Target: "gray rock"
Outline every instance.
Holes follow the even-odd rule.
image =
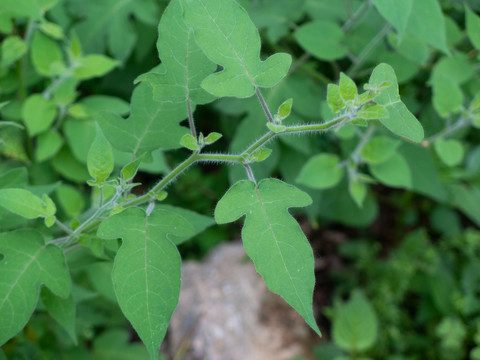
[[[167,343],[168,350],[172,359],[195,360],[282,360],[302,354],[309,337],[309,330],[303,319],[280,297],[268,291],[260,275],[256,272],[253,264],[246,255],[240,243],[229,243],[217,247],[203,263],[187,261],[182,268],[182,285],[179,304],[172,318]]]

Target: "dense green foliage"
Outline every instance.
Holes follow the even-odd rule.
[[[125,0],[1,0],[0,5],[0,319],[0,359],[62,358],[123,359],[156,359],[180,292],[180,250],[198,257],[231,231],[214,225],[243,220],[242,238],[246,252],[271,291],[281,295],[319,335],[314,309],[315,255],[293,214],[307,217],[315,228],[340,227],[355,236],[337,248],[345,267],[330,274],[336,283],[332,308],[318,309],[332,319],[331,340],[315,350],[320,359],[480,359],[480,233],[473,228],[480,226],[480,83],[479,79],[480,3],[472,1],[315,0]],[[146,347],[129,342],[127,319]],[[381,227],[380,236],[368,230]]]

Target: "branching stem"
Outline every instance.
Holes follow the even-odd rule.
[[[162,191],[178,176],[184,172],[192,165],[198,162],[211,162],[234,163],[242,164],[246,168],[249,179],[256,182],[252,171],[249,165],[245,160],[245,155],[249,155],[263,146],[278,135],[313,133],[323,132],[335,128],[348,118],[344,115],[324,123],[320,123],[288,126],[283,132],[277,133],[270,131],[266,133],[240,154],[222,154],[206,153],[202,154],[195,150],[190,156],[177,166],[168,174],[157,183],[148,193],[126,201],[122,203],[117,203],[123,193],[119,190],[110,200],[101,206],[86,220],[68,236],[52,240],[52,243],[62,243],[66,246],[70,246],[82,233],[88,232],[96,228],[101,222],[100,218],[109,210],[116,205],[126,208],[147,203],[155,199],[156,195]]]

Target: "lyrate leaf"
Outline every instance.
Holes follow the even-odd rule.
[[[402,38],[408,23],[409,18],[411,13],[414,0],[405,0],[401,1],[391,0],[373,0],[373,3],[379,12],[395,29],[401,38]]]
[[[101,128],[97,125],[97,131],[96,136],[94,141],[90,147],[87,157],[87,168],[90,175],[95,179],[95,183],[101,186],[109,176],[113,170],[114,166],[114,161],[112,149],[109,143],[103,134]]]
[[[126,119],[112,113],[104,112],[96,114],[96,119],[110,142],[118,150],[131,153],[135,156],[139,154],[148,153],[158,149],[170,149],[180,147],[180,138],[189,131],[184,127],[178,125],[186,116],[182,108],[165,106],[153,100],[152,89],[147,83],[142,83],[136,87],[132,95],[131,104],[131,115]]]
[[[215,219],[219,224],[232,222],[245,215],[246,219],[242,232],[242,240],[247,254],[253,261],[257,270],[263,277],[268,288],[273,292],[283,297],[305,320],[316,333],[320,334],[313,315],[312,306],[312,297],[315,280],[313,252],[299,225],[289,213],[287,209],[291,207],[302,207],[312,204],[310,196],[293,186],[276,179],[269,178],[260,181],[258,185],[248,180],[239,181],[231,187],[218,203],[215,212]]]
[[[181,259],[177,249],[170,239],[170,236],[188,236],[192,231],[191,225],[182,217],[174,213],[161,209],[153,211],[150,216],[146,216],[145,211],[138,208],[130,208],[120,213],[115,215],[102,222],[96,235],[104,239],[123,238],[123,243],[115,257],[113,275],[114,287],[120,308],[132,325],[145,345],[152,359],[157,359],[160,346],[165,334],[171,316],[178,302],[180,287],[180,273]]]
[[[33,94],[25,102],[22,109],[22,116],[28,131],[29,135],[33,136],[43,132],[48,129],[49,129],[57,114],[57,110],[53,101],[46,99],[41,94]]]
[[[35,308],[38,300],[39,288],[42,284],[46,286],[56,295],[66,299],[70,295],[71,281],[62,250],[54,245],[46,245],[42,237],[38,232],[31,230],[19,230],[0,235],[0,252],[3,256],[0,266],[2,277],[0,284],[0,328],[0,345],[4,343],[19,332],[27,323]]]
[[[172,0],[164,11],[158,27],[158,33],[157,50],[162,64],[150,72],[141,76],[136,80],[146,81],[152,86],[154,99],[158,102],[156,105],[179,114],[182,120],[187,117],[188,106],[194,109],[196,104],[205,104],[215,100],[213,96],[202,89],[200,85],[203,79],[215,71],[216,65],[205,56],[196,44],[192,30],[182,21],[183,11],[179,0]]]
[[[319,154],[309,159],[306,164],[302,168],[298,176],[296,182],[314,189],[325,189],[330,188],[339,183],[343,175],[343,169],[339,165],[339,160],[338,156],[330,154]]]
[[[287,73],[291,63],[291,56],[284,53],[278,53],[271,56],[264,61],[260,61],[260,36],[255,26],[244,9],[235,0],[181,0],[184,7],[184,18],[186,23],[193,28],[196,41],[207,57],[215,63],[222,66],[223,70],[208,76],[202,83],[202,87],[210,93],[218,97],[231,96],[242,98],[250,97],[254,94],[257,87],[274,87]]]
[[[296,30],[294,35],[296,40],[303,49],[321,60],[332,60],[342,58],[347,54],[348,50],[346,46],[343,43],[345,36],[342,30],[338,24],[334,22],[325,20],[312,21],[301,26]]]
[[[378,88],[383,83],[388,81],[391,85],[383,89],[375,99],[376,103],[385,107],[388,112],[388,116],[383,117],[379,119],[381,123],[396,135],[405,137],[415,142],[419,142],[423,140],[424,136],[424,132],[422,126],[416,118],[407,108],[400,98],[397,80],[393,69],[389,64],[382,63],[374,69],[369,80],[369,87]]]

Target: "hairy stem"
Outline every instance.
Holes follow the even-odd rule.
[[[70,246],[79,236],[81,233],[88,232],[96,228],[101,223],[100,219],[106,211],[116,205],[120,205],[124,208],[141,205],[156,199],[155,196],[165,189],[174,179],[185,171],[192,165],[198,162],[212,162],[235,163],[241,164],[246,168],[249,179],[255,182],[255,179],[249,165],[245,160],[244,155],[248,155],[252,153],[263,146],[278,135],[310,133],[315,133],[327,131],[336,127],[347,120],[347,116],[340,116],[326,123],[322,123],[288,126],[282,133],[276,133],[269,131],[261,137],[240,154],[219,154],[209,153],[201,154],[197,151],[193,152],[190,156],[177,166],[168,174],[163,178],[147,193],[119,204],[117,199],[121,198],[122,192],[117,191],[113,198],[99,208],[84,222],[72,232],[69,236],[53,240],[52,243],[62,243],[66,246]]]
[[[267,117],[269,122],[273,123],[274,122],[273,117],[271,113],[259,88],[257,87],[256,86],[255,90],[257,97],[258,98],[263,109]]]

